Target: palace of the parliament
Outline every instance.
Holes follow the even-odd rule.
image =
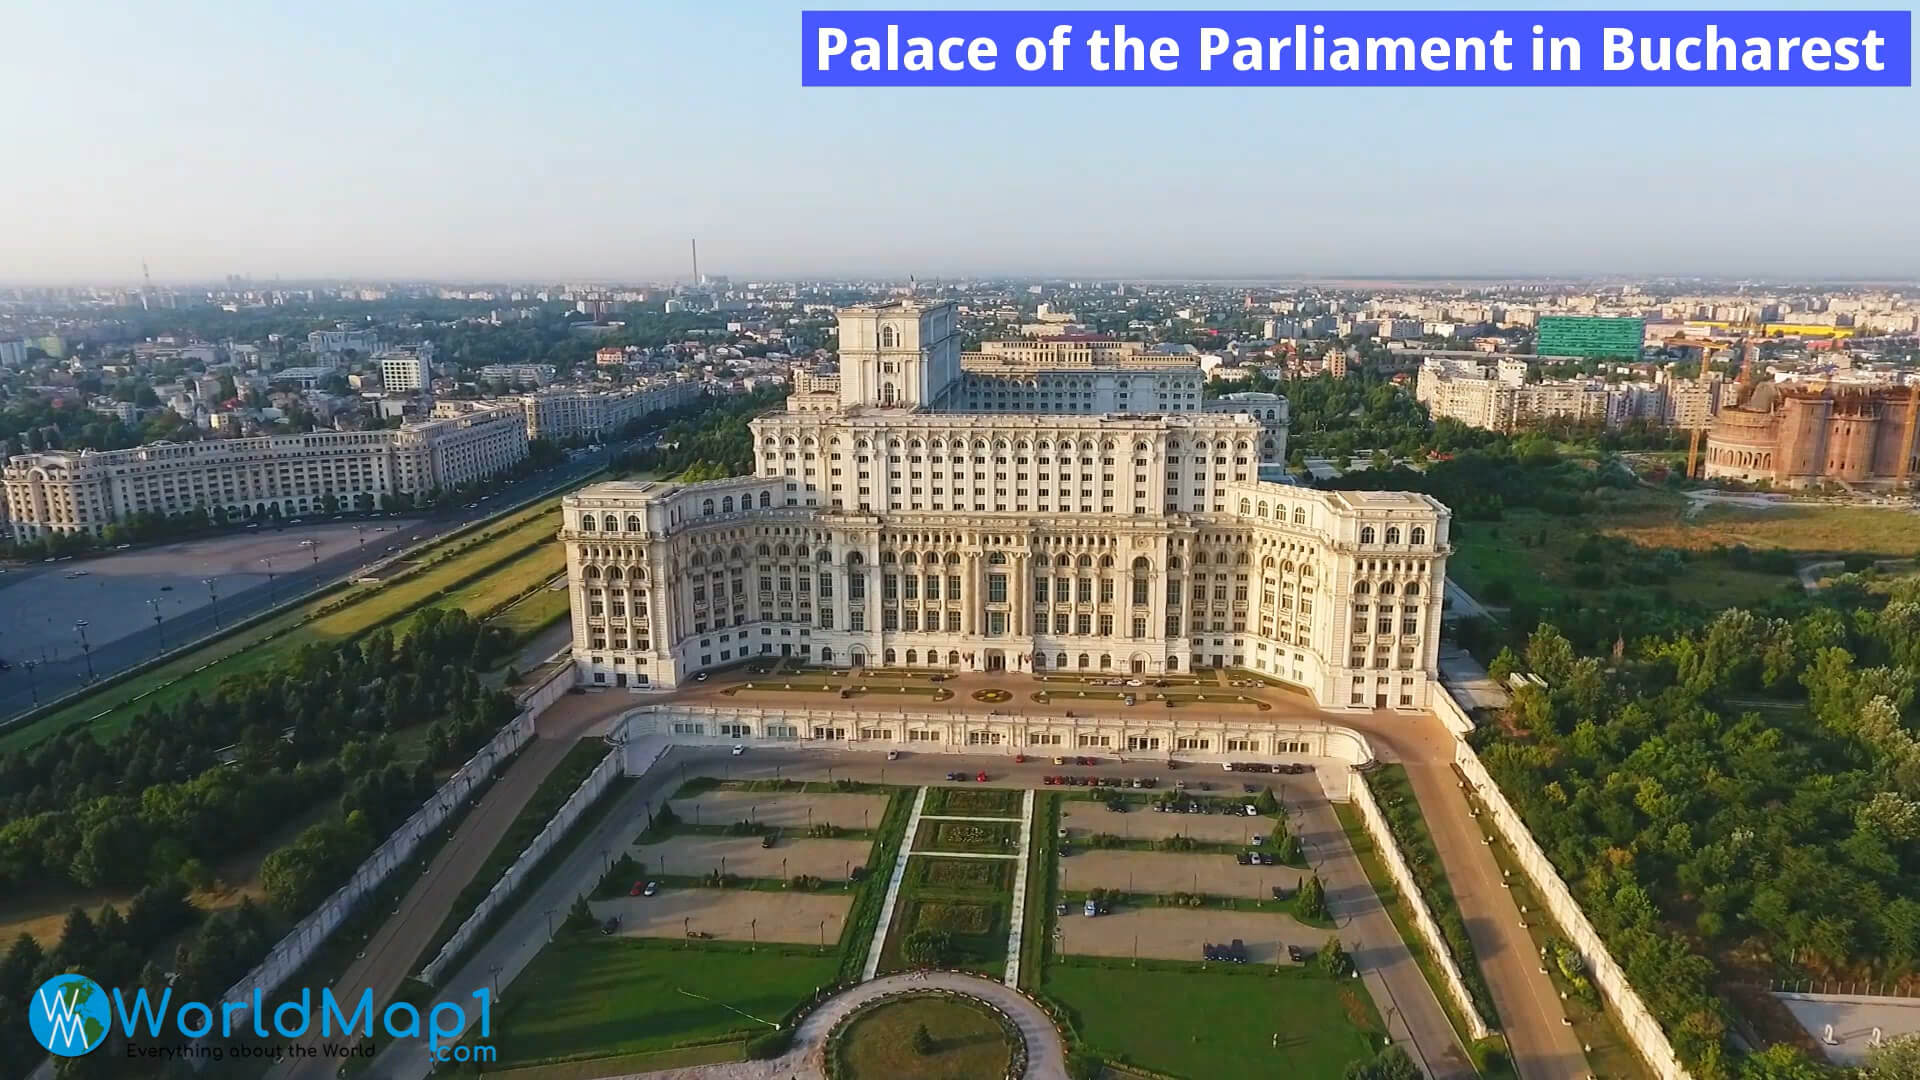
[[[565,499],[562,537],[567,547],[576,666],[584,682],[612,687],[672,689],[702,670],[764,655],[828,665],[1151,675],[1214,667],[1242,667],[1300,686],[1324,707],[1425,710],[1435,674],[1450,512],[1426,495],[1390,492],[1324,492],[1260,479],[1285,459],[1285,404],[1205,402],[1196,362],[1111,343],[991,343],[963,356],[953,304],[906,300],[841,310],[839,375],[799,379],[785,411],[754,420],[755,475],[702,483],[619,481],[592,486]]]

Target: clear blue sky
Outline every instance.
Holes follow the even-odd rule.
[[[159,278],[350,276],[496,280],[661,279],[685,274],[687,237],[697,235],[708,272],[756,276],[1006,273],[1117,276],[1679,273],[1920,277],[1920,89],[1638,90],[801,89],[799,5],[755,0],[550,2],[56,2],[11,4],[0,71],[7,153],[0,161],[0,281],[134,281],[143,255]]]

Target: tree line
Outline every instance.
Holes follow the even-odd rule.
[[[672,421],[664,428],[656,446],[614,455],[610,462],[610,470],[616,477],[632,472],[647,472],[676,477],[687,482],[751,475],[755,464],[754,449],[748,421],[783,401],[788,390],[780,385],[708,403],[699,411]]]
[[[1730,609],[1696,631],[1643,637],[1607,660],[1582,655],[1553,625],[1540,625],[1520,650],[1503,650],[1490,667],[1496,677],[1527,670],[1547,684],[1518,688],[1502,725],[1476,734],[1486,765],[1567,882],[1698,1080],[1780,1080],[1831,1075],[1787,1045],[1742,1057],[1731,1037],[1792,1026],[1762,989],[1773,979],[1823,978],[1910,985],[1920,971],[1920,746],[1913,734],[1916,681],[1920,681],[1920,582],[1856,579],[1851,589],[1790,620]]]

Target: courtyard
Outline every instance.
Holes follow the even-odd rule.
[[[816,825],[833,825],[845,830],[877,827],[889,801],[885,795],[744,790],[740,788],[721,787],[670,801],[674,811],[684,823],[698,825],[726,825],[741,821],[800,831]]]
[[[1149,852],[1121,850],[1090,850],[1073,852],[1061,859],[1064,889],[1074,893],[1100,888],[1136,895],[1165,895],[1185,893],[1250,900],[1270,899],[1275,886],[1292,892],[1311,871],[1282,866],[1241,866],[1232,855]]]
[[[778,838],[772,847],[764,847],[760,836],[732,836],[702,832],[682,832],[657,842],[635,845],[629,851],[642,863],[645,875],[683,877],[722,873],[744,878],[789,879],[803,874],[835,882],[848,879],[851,868],[865,865],[872,843],[865,839],[830,839]]]
[[[589,904],[596,919],[619,918],[616,936],[684,939],[690,934],[704,934],[718,940],[796,943],[823,948],[837,941],[853,899],[848,895],[777,891],[665,887],[654,897],[622,896]]]
[[[1312,952],[1325,944],[1330,931],[1306,926],[1286,913],[1123,905],[1102,916],[1086,917],[1070,904],[1069,914],[1056,920],[1060,952],[1067,955],[1152,958],[1196,962],[1202,960],[1204,944],[1243,940],[1250,964],[1289,964],[1286,947],[1290,945]]]

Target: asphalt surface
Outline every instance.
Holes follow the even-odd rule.
[[[299,526],[270,526],[56,563],[8,567],[0,576],[0,658],[11,666],[0,674],[0,718],[10,718],[67,694],[99,680],[155,658],[163,651],[203,637],[392,556],[391,548],[423,543],[490,517],[561,484],[582,479],[604,463],[600,454],[567,462],[523,479],[470,509],[463,505],[427,515],[380,517],[345,515],[338,520],[310,516]],[[69,614],[87,609],[86,648]],[[147,599],[157,600],[163,621],[156,627]],[[268,578],[262,557],[273,559],[273,578]],[[301,539],[316,539],[315,549],[300,547]],[[202,578],[214,581],[212,602]],[[367,527],[363,535],[352,532],[355,523]]]

